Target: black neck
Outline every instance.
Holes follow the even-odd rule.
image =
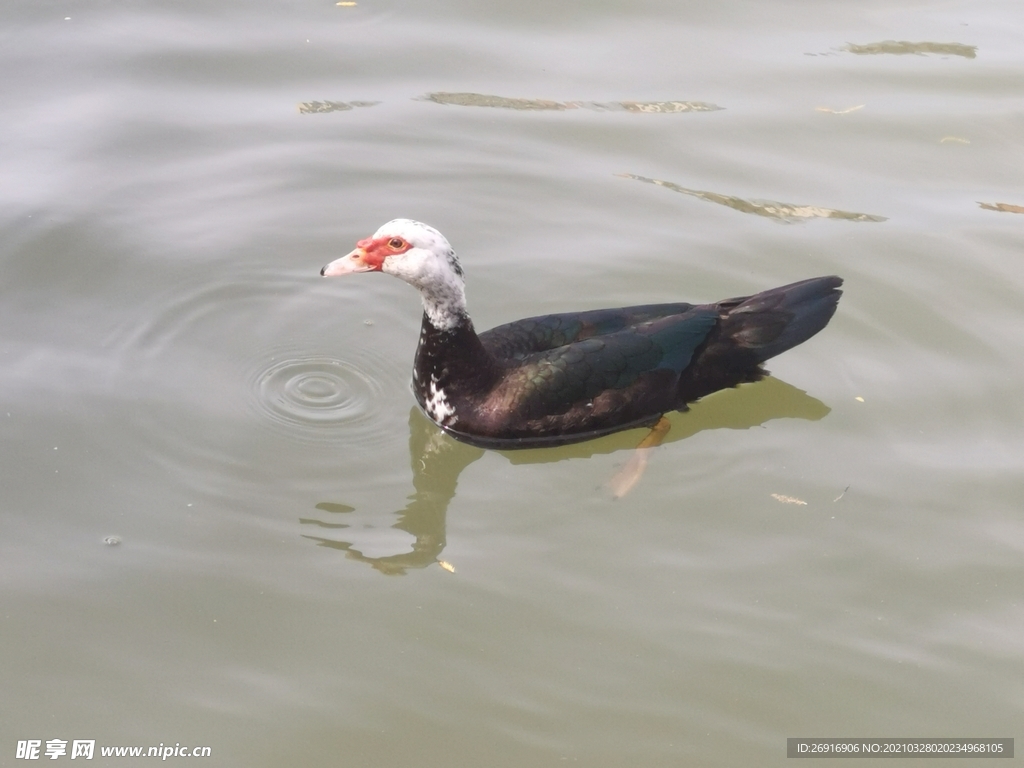
[[[469,388],[480,390],[488,389],[497,379],[500,374],[499,367],[480,341],[468,316],[463,315],[451,329],[437,329],[424,313],[421,325],[421,333],[414,363],[416,390],[429,387],[432,381],[437,387],[457,393]]]

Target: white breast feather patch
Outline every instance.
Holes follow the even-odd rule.
[[[458,420],[454,407],[449,402],[447,396],[443,389],[438,388],[436,379],[432,377],[427,398],[425,404],[425,410],[432,420],[441,425],[448,426],[455,424]]]

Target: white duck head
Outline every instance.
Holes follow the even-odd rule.
[[[325,266],[320,275],[327,277],[363,272],[381,271],[400,278],[420,291],[425,312],[432,325],[441,330],[449,330],[466,319],[465,288],[462,269],[454,252],[446,238],[437,230],[425,224],[407,219],[395,219],[381,226],[371,237],[360,240],[351,252]]]

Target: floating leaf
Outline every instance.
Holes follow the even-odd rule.
[[[972,46],[956,43],[916,42],[887,40],[879,42],[862,45],[849,43],[842,50],[860,55],[892,54],[899,55],[921,55],[931,53],[961,56],[973,60],[976,56],[977,46]]]
[[[978,202],[979,206],[984,209],[1005,212],[1021,214],[1024,213],[1024,206],[1002,203],[988,204],[990,203]]]
[[[807,502],[795,497],[775,493],[771,493],[771,497],[782,503],[807,506]]]
[[[347,111],[354,108],[375,106],[381,102],[374,101],[353,101],[349,102],[331,101],[312,101],[298,103],[298,110],[300,114],[325,113],[339,111]]]
[[[577,109],[586,109],[600,111],[622,111],[642,113],[676,113],[696,111],[715,111],[723,108],[716,105],[700,102],[678,101],[644,102],[629,101],[619,102],[600,102],[574,101],[562,102],[538,99],[512,98],[486,94],[437,92],[426,94],[423,99],[444,105],[500,108],[527,111],[563,111]]]
[[[877,222],[886,221],[887,217],[805,205],[799,205],[763,200],[749,200],[707,191],[689,189],[670,182],[632,174],[617,174],[618,176],[658,185],[681,193],[726,206],[742,212],[772,218],[786,222],[793,222],[811,218],[825,218]]]
[[[862,109],[865,105],[862,104],[841,110],[837,110],[827,107],[816,107],[816,111],[832,114],[841,115],[850,113]]]
[[[449,572],[454,573],[456,572],[455,566],[449,562],[442,560],[438,560],[438,565],[443,569]]]

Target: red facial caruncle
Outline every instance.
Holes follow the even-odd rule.
[[[357,243],[357,250],[362,251],[363,255],[361,261],[373,270],[379,271],[385,259],[389,256],[403,254],[413,246],[399,236],[383,236],[378,238],[364,238]]]
[[[371,271],[381,271],[383,263],[387,257],[402,254],[412,248],[411,244],[403,238],[396,236],[384,236],[376,238],[365,238],[357,242],[357,247],[349,253],[325,266],[321,272],[322,276],[332,276]]]

